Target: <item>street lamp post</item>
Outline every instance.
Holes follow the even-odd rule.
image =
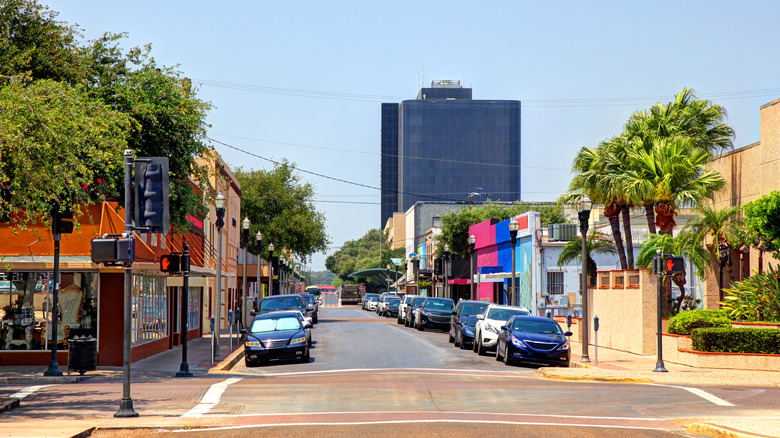
[[[582,349],[581,362],[590,362],[588,351],[588,340],[589,336],[588,327],[588,309],[587,286],[587,233],[589,225],[588,223],[592,206],[592,202],[587,196],[583,196],[577,204],[579,212],[578,217],[580,224],[580,229],[582,236],[582,255],[581,253],[582,263],[581,291],[582,301],[582,315],[581,319],[582,325]]]
[[[664,259],[660,249],[656,249],[656,261],[655,265],[657,269],[657,348],[657,359],[656,368],[652,371],[657,372],[668,372],[665,368],[663,360],[662,331],[662,325],[661,304],[664,275],[664,269],[663,265]]]
[[[222,261],[222,229],[224,226],[225,204],[225,196],[220,192],[215,199],[216,215],[218,219],[214,222],[217,228],[218,236],[217,268],[216,273],[216,285],[215,310],[216,314],[215,321],[215,328],[212,334],[214,345],[214,355],[213,359],[217,361],[221,360],[221,356],[219,346],[221,327],[221,293],[222,271],[221,267]]]
[[[257,275],[256,288],[257,290],[255,298],[262,299],[263,295],[262,293],[261,272],[261,250],[262,234],[259,230],[256,235],[258,256],[257,263]]]
[[[243,325],[245,329],[249,324],[249,297],[247,283],[247,261],[249,237],[249,229],[251,225],[251,221],[246,217],[242,222],[244,247],[243,258],[243,274],[242,291],[244,300],[242,316],[243,316]]]
[[[516,247],[519,225],[516,220],[510,219],[508,225],[510,237],[511,251],[511,265],[512,279],[510,304],[517,306],[519,306],[519,292],[516,283]]]
[[[443,250],[443,260],[442,266],[444,273],[444,288],[443,290],[444,294],[444,298],[449,298],[448,287],[448,272],[447,270],[449,257],[450,253],[450,249],[449,245],[445,243]]]
[[[469,299],[475,299],[474,288],[474,257],[476,238],[473,234],[469,236],[468,240],[470,259],[469,261],[470,265],[470,282],[469,280],[470,290]]]
[[[273,295],[273,256],[274,246],[271,242],[268,247],[269,251],[269,258],[268,262],[269,266],[269,273],[268,294],[269,296]]]
[[[179,371],[175,375],[175,377],[194,377],[190,370],[187,357],[188,351],[189,307],[189,278],[190,262],[189,245],[184,243],[181,258],[181,269],[183,276],[182,299],[181,306],[183,318],[182,323],[182,360]]]
[[[398,265],[394,263],[395,275],[395,287],[396,295],[398,292]]]

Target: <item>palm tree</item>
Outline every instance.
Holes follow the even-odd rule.
[[[607,147],[602,144],[596,149],[583,146],[575,157],[572,168],[577,173],[572,179],[568,193],[561,196],[559,202],[571,203],[577,200],[585,193],[594,203],[604,205],[604,213],[609,220],[613,238],[622,269],[627,269],[627,258],[620,230],[619,216],[621,211],[618,199],[611,195],[609,177],[606,167],[607,161],[605,157]]]
[[[701,244],[696,233],[683,232],[675,236],[668,234],[658,234],[650,235],[648,240],[641,246],[637,260],[637,266],[650,268],[658,250],[663,254],[670,254],[684,257],[693,266],[695,274],[701,277],[706,277],[706,267],[710,262],[710,254]],[[664,297],[661,301],[662,313],[666,315],[671,314],[669,304],[671,300],[671,280],[677,285],[681,293],[676,305],[676,312],[680,311],[685,295],[686,273],[682,272],[667,276],[664,280]]]
[[[718,172],[706,170],[705,166],[711,158],[711,153],[703,149],[691,147],[691,139],[679,136],[656,141],[650,150],[630,150],[627,155],[634,168],[621,175],[623,186],[630,198],[636,198],[652,191],[655,202],[656,223],[661,234],[671,234],[676,223],[674,219],[676,208],[685,205],[695,206],[700,205],[704,198],[708,198],[725,186],[725,181]]]
[[[590,283],[594,284],[597,274],[597,265],[590,254],[617,254],[618,251],[613,241],[601,234],[597,233],[593,230],[587,238],[586,243],[587,271]],[[564,245],[557,261],[559,267],[569,263],[574,260],[581,261],[582,251],[582,242],[580,236],[568,242]]]
[[[698,241],[705,246],[712,255],[709,260],[711,265],[713,260],[717,260],[719,275],[719,293],[720,301],[724,300],[723,287],[723,271],[726,264],[731,264],[731,258],[732,242],[739,240],[736,236],[739,231],[741,221],[736,219],[741,211],[741,206],[734,206],[719,210],[713,210],[705,205],[697,209],[698,217],[686,226],[686,230],[696,234]],[[712,244],[708,245],[704,242],[707,236],[712,237]]]

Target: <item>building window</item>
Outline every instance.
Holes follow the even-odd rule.
[[[166,285],[167,281],[165,276],[145,275],[135,274],[132,295],[132,344],[140,344],[169,336],[167,320],[168,320],[167,299]]]
[[[432,220],[432,227],[435,228],[441,228],[441,217],[433,217]]]
[[[553,295],[559,295],[564,293],[564,272],[547,272],[547,290],[548,294]]]

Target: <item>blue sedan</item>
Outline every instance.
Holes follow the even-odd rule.
[[[508,320],[506,325],[502,326],[497,343],[496,360],[503,360],[508,366],[516,361],[547,365],[568,367],[570,362],[570,349],[566,336],[572,336],[571,332],[563,332],[556,321],[540,317],[525,315],[515,315]]]
[[[255,316],[249,330],[242,330],[245,340],[244,346],[245,362],[246,366],[250,366],[273,359],[296,359],[305,363],[310,361],[310,353],[306,330],[312,328],[311,324],[303,322],[296,312],[288,311],[274,312]]]

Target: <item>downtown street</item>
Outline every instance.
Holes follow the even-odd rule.
[[[122,392],[121,370],[100,368],[90,379],[67,384],[6,383],[0,387],[0,398],[27,391],[19,407],[0,414],[3,429],[0,435],[25,436],[139,436],[171,434],[190,436],[410,436],[548,436],[639,437],[701,436],[687,426],[708,418],[776,418],[780,408],[780,389],[776,386],[751,386],[647,384],[543,379],[537,366],[507,366],[490,355],[483,356],[451,346],[446,332],[435,330],[421,332],[396,324],[396,318],[383,318],[354,306],[320,310],[319,322],[313,330],[313,346],[309,363],[282,362],[247,368],[241,359],[230,370],[209,369],[208,352],[197,346],[208,345],[207,339],[193,341],[191,357],[195,378],[172,378],[179,364],[176,349],[134,364],[132,395],[139,418],[114,418]],[[670,376],[686,373],[670,367]]]

